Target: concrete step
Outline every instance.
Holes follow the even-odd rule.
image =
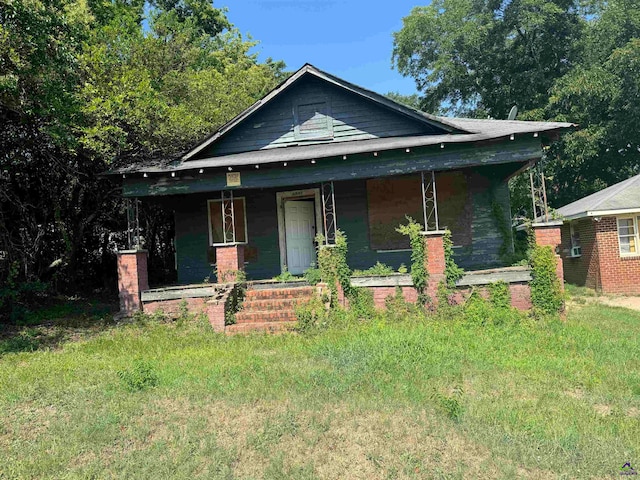
[[[268,333],[276,333],[290,331],[294,328],[297,322],[256,322],[252,323],[239,323],[225,327],[225,334],[257,333],[261,332]]]
[[[258,310],[248,311],[242,310],[236,314],[236,324],[247,323],[254,323],[258,322],[263,323],[286,322],[297,320],[294,309],[287,309],[285,310]]]
[[[245,301],[257,300],[276,299],[309,298],[313,295],[315,288],[310,286],[303,287],[283,288],[255,289],[249,289],[246,293]]]
[[[286,298],[282,299],[278,298],[271,299],[245,300],[242,305],[242,311],[246,312],[253,311],[257,311],[274,310],[278,311],[283,310],[294,310],[299,305],[307,301],[310,297],[299,297],[295,298]]]

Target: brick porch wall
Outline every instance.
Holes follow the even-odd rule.
[[[532,308],[529,285],[525,283],[514,283],[509,285],[511,300],[511,306],[517,309],[525,311]],[[376,308],[383,309],[386,307],[386,299],[391,296],[392,297],[396,295],[396,287],[381,286],[377,287],[368,287],[373,293],[374,304]],[[451,298],[455,304],[462,304],[471,293],[471,288],[458,288]],[[413,303],[417,303],[417,293],[414,287],[401,287],[404,299],[408,302]],[[486,287],[480,287],[475,289],[485,298],[489,299],[489,294]],[[432,297],[433,301],[438,298]]]
[[[424,237],[426,252],[425,267],[429,275],[426,291],[426,294],[432,299],[433,303],[437,305],[437,293],[439,284],[445,280],[445,260],[443,238],[444,240],[444,231],[436,232],[425,232]]]

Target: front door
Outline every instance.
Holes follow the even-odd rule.
[[[289,272],[295,275],[301,274],[315,262],[315,249],[314,245],[315,229],[315,209],[313,200],[287,200],[284,204],[287,260],[287,268]]]

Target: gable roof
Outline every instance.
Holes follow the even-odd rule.
[[[301,79],[306,76],[312,76],[325,81],[333,85],[367,99],[384,107],[420,122],[441,129],[446,132],[457,132],[466,133],[463,129],[451,124],[445,119],[424,113],[392,100],[387,97],[348,82],[321,70],[307,63],[261,99],[256,102],[221,127],[195,147],[182,156],[181,160],[187,161],[228,133],[250,116],[261,110],[273,100],[288,90]]]
[[[610,214],[623,213],[629,213],[635,211],[640,211],[640,174],[613,185],[602,190],[557,209],[556,212],[561,215],[567,220]]]
[[[575,127],[575,124],[563,122],[545,122],[506,120],[454,118],[431,115],[397,102],[387,97],[348,82],[323,71],[307,63],[264,97],[232,119],[188,152],[178,157],[148,160],[141,164],[129,165],[107,173],[156,173],[199,169],[268,164],[284,161],[299,161],[363,153],[447,144],[470,144],[486,140],[513,139],[512,135],[532,134],[536,136],[543,133],[554,135],[560,131]],[[394,112],[438,130],[443,133],[365,139],[328,143],[289,146],[198,158],[199,154],[233,130],[254,114],[261,110],[303,78],[308,76],[319,79]]]

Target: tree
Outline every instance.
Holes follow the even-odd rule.
[[[55,280],[64,289],[101,287],[101,273],[110,268],[115,275],[113,231],[123,230],[124,216],[116,185],[95,176],[115,165],[157,158],[170,159],[247,107],[283,79],[284,63],[270,60],[261,64],[249,50],[256,43],[244,40],[228,21],[224,11],[203,0],[159,0],[146,3],[141,0],[0,0],[0,117],[4,123],[0,133],[0,282],[7,279],[10,272],[14,281]],[[148,227],[149,244],[169,249],[168,228],[162,227],[160,208],[148,206],[144,222]]]
[[[456,112],[474,111],[497,118],[505,118],[514,103],[524,112],[544,107],[549,90],[555,80],[570,70],[580,49],[579,38],[585,24],[573,0],[516,0],[499,2],[495,0],[435,0],[428,7],[415,7],[409,16],[403,19],[403,28],[394,34],[393,62],[401,73],[414,78],[419,91],[424,92],[423,107],[429,111]]]
[[[580,124],[579,130],[565,135],[547,151],[545,164],[550,205],[558,207],[637,173],[640,168],[638,133],[640,129],[638,70],[640,15],[636,0],[581,1],[574,0],[437,0],[427,7],[417,7],[403,21],[403,28],[394,35],[393,61],[401,73],[413,77],[424,96],[421,103],[423,108],[469,116],[505,118],[512,104],[520,107],[519,119],[569,121]],[[531,211],[531,205],[525,194],[526,178],[515,182],[513,211]]]

